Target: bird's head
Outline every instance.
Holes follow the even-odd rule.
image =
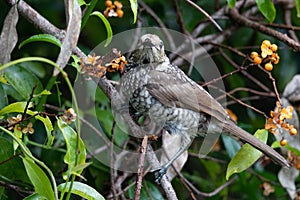
[[[131,59],[135,63],[140,64],[159,63],[165,62],[168,59],[164,51],[164,46],[163,42],[157,35],[151,34],[146,34],[140,37],[137,48],[134,52]]]

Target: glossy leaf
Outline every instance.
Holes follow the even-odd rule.
[[[133,13],[134,19],[133,23],[136,23],[137,15],[138,5],[137,0],[129,0],[130,2],[131,9]]]
[[[20,97],[24,100],[28,100],[29,97],[35,85],[37,84],[37,89],[36,87],[35,93],[38,93],[42,91],[42,84],[41,84],[39,79],[33,74],[24,68],[18,65],[14,65],[14,66],[8,68],[5,72],[5,77],[8,81],[8,82],[18,93]]]
[[[61,47],[61,41],[54,36],[49,34],[40,34],[32,36],[25,40],[21,42],[21,43],[18,48],[20,49],[21,48],[25,45],[32,42],[46,42],[51,43],[59,47]]]
[[[7,106],[0,110],[0,116],[10,113],[12,113],[16,112],[20,113],[24,112],[25,107],[27,103],[28,102],[14,102],[16,103],[12,103],[8,105]],[[30,109],[33,105],[33,103],[29,103],[28,109],[29,107]]]
[[[226,150],[230,158],[233,158],[240,149],[241,147],[240,143],[236,141],[236,140],[231,137],[227,135],[221,135],[222,140]]]
[[[30,110],[26,110],[28,111],[26,113],[32,116],[35,115],[35,119],[39,120],[44,124],[47,135],[48,143],[47,141],[47,146],[50,146],[52,143],[54,138],[52,134],[51,133],[53,130],[53,126],[51,121],[49,117],[48,116],[44,117],[40,115],[36,115],[38,113]],[[10,113],[23,113],[27,102],[16,102],[7,106],[0,110],[0,116]],[[31,108],[33,105],[34,104],[30,102],[28,108]]]
[[[105,47],[109,45],[112,39],[112,30],[109,22],[103,14],[98,11],[94,11],[96,12],[91,13],[91,15],[94,15],[100,18],[103,22],[106,28],[107,34],[107,39],[105,43]]]
[[[235,173],[239,173],[247,169],[248,168],[258,160],[262,154],[262,152],[261,152],[249,144],[245,143],[242,147],[233,158],[228,165],[226,175],[226,179],[228,180],[231,175]],[[259,129],[261,130],[257,130],[254,136],[259,139],[264,143],[266,143],[268,136],[268,131],[264,129]]]
[[[105,198],[93,188],[83,183],[74,181],[76,182],[73,182],[71,193],[75,194],[82,197],[82,198],[92,200],[105,200]],[[71,186],[70,182],[66,183],[63,183],[58,186],[58,190],[62,192],[65,187],[68,188],[65,190],[69,190],[70,184]]]
[[[269,22],[272,23],[274,20],[276,16],[276,10],[274,5],[271,0],[256,0],[256,2],[260,11]]]
[[[31,195],[26,197],[27,198],[22,199],[25,200],[47,200],[45,197],[37,193],[35,193]]]
[[[70,176],[74,168],[78,165],[84,164],[85,163],[86,155],[86,151],[85,146],[81,138],[77,137],[77,133],[68,125],[62,120],[58,118],[57,124],[63,135],[66,143],[67,150],[66,154],[64,158],[64,162],[69,165],[68,166],[68,170],[66,176]],[[80,170],[76,171],[77,174],[81,174],[82,170],[81,168]],[[77,160],[77,164],[76,161],[76,155],[78,156]]]
[[[55,200],[54,193],[52,188],[51,183],[44,171],[35,163],[29,158],[28,157],[24,157],[23,160],[24,165],[28,175],[35,189],[35,192],[45,197],[46,199],[51,200]]]
[[[293,0],[295,1],[295,5],[297,13],[297,17],[300,18],[300,0]]]
[[[227,1],[229,8],[233,8],[235,6],[236,0],[227,0]]]
[[[30,181],[27,175],[24,167],[20,158],[21,157],[15,157],[14,159],[14,153],[13,144],[5,138],[1,137],[0,138],[0,164],[1,162],[0,169],[0,175],[12,181],[15,180],[20,180],[24,182],[30,183]]]
[[[4,108],[8,103],[7,95],[5,90],[4,89],[2,85],[4,83],[0,83],[0,95],[1,93],[0,98],[0,109]]]

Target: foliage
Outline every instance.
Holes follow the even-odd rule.
[[[227,91],[229,107],[237,116],[239,126],[260,135],[265,143],[273,143],[272,148],[283,148],[281,140],[288,139],[285,149],[291,154],[296,167],[298,158],[300,164],[300,150],[280,130],[279,125],[289,126],[289,131],[300,128],[292,126],[285,119],[280,122],[274,116],[268,117],[273,134],[268,135],[267,130],[261,128],[265,126],[267,116],[280,99],[279,95],[295,73],[299,73],[299,44],[295,38],[299,38],[300,0],[294,0],[295,6],[289,1],[285,3],[270,0],[242,1],[229,0],[217,1],[195,1],[224,31],[219,31],[204,14],[185,1],[159,1],[147,0],[139,2],[135,0],[120,1],[121,6],[113,1],[64,1],[70,3],[64,6],[63,1],[25,1],[49,21],[37,22],[35,18],[22,10],[23,2],[7,0],[8,4],[1,1],[0,24],[2,28],[0,39],[0,199],[75,199],[136,198],[136,175],[126,172],[119,172],[103,164],[88,147],[98,144],[86,144],[81,131],[81,125],[89,126],[91,131],[97,132],[97,128],[81,119],[83,115],[91,116],[92,108],[85,113],[77,107],[79,99],[73,87],[84,57],[99,43],[105,40],[103,49],[108,53],[111,49],[113,35],[137,27],[156,26],[172,29],[193,36],[208,52],[222,73]],[[279,182],[277,176],[279,169],[276,164],[260,159],[262,154],[246,143],[242,148],[240,143],[225,134],[205,160],[196,156],[202,141],[196,138],[189,150],[190,157],[178,176],[171,182],[179,199],[196,199],[206,197],[213,199],[232,199],[237,198],[252,199],[292,197]],[[117,127],[115,121],[120,120],[112,114],[110,101],[112,97],[110,88],[102,90],[96,85],[91,84],[85,93],[87,98],[95,103],[95,116],[101,125],[99,132],[118,146],[125,146],[129,150],[138,151],[141,141],[128,136],[128,125]],[[139,199],[165,199],[167,191],[162,192],[161,185],[154,184],[154,175],[150,173],[143,178]],[[252,58],[251,53],[259,50],[264,39],[270,41],[278,46],[277,57],[268,54],[262,58],[257,55]],[[100,74],[114,81],[119,79],[119,73]],[[201,83],[203,78],[192,71],[191,77]],[[118,155],[103,155],[106,159],[122,158],[123,153]],[[269,68],[259,66],[262,62],[266,64],[277,62],[275,67]],[[109,67],[117,63],[118,58],[112,57]],[[235,9],[238,13],[241,21],[234,21]],[[251,20],[250,26],[241,19],[245,16]],[[181,66],[188,73],[188,66],[183,62]],[[300,180],[289,180],[295,187]],[[152,146],[159,146],[160,142],[153,142]],[[256,29],[255,23],[263,29]],[[251,105],[246,107],[241,101]],[[265,183],[272,184],[268,189]],[[297,101],[291,105],[299,105]],[[236,174],[226,183],[235,172]],[[296,106],[294,112],[299,111]],[[254,58],[259,58],[257,63]]]

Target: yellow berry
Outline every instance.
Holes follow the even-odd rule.
[[[112,5],[112,1],[108,0],[104,2],[106,3],[105,4],[107,7],[111,7]]]
[[[279,47],[275,44],[272,44],[270,48],[273,52],[276,52],[278,48]]]
[[[258,57],[258,53],[256,52],[251,52],[250,58],[251,57],[253,59],[257,57]]]
[[[265,40],[261,43],[267,46],[270,46],[271,44],[269,40]]]
[[[290,131],[290,135],[296,135],[297,133],[297,129],[295,128],[291,128]]]
[[[253,60],[254,63],[257,64],[261,64],[262,60],[260,57],[255,57]]]
[[[282,146],[285,146],[287,144],[287,140],[283,138],[282,138],[280,142],[281,147]]]
[[[270,63],[266,63],[265,65],[265,69],[268,71],[272,71],[273,67],[274,66]]]
[[[123,10],[119,9],[118,8],[116,12],[118,17],[121,18],[122,18],[124,14]]]

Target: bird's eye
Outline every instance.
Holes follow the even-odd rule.
[[[163,44],[162,40],[159,45],[160,49],[162,49],[164,45]]]

